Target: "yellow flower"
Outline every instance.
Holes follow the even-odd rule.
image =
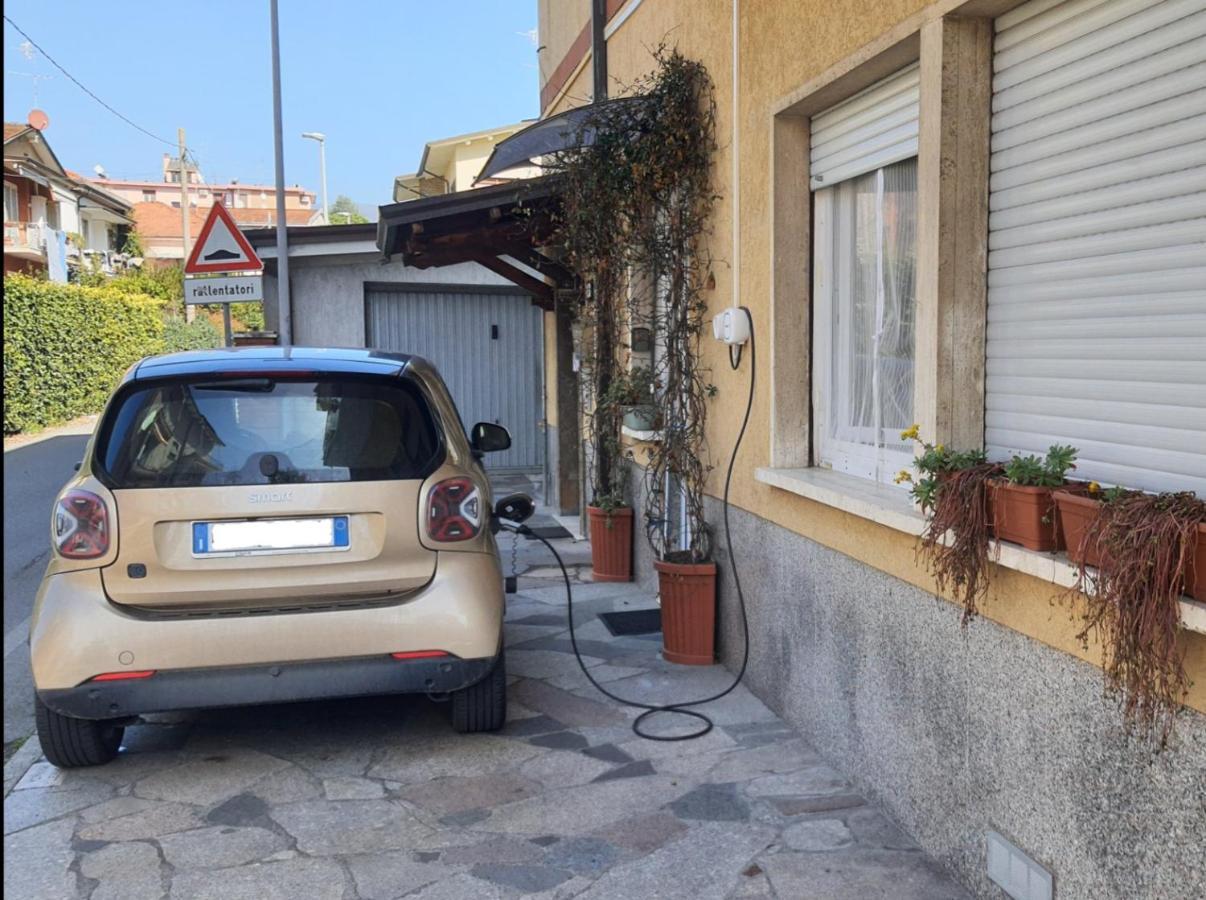
[[[901,470],[895,477],[894,481],[897,485],[903,482],[912,482],[912,477],[910,472],[906,470]]]
[[[1092,481],[1088,484],[1087,489],[1090,494],[1094,494],[1099,493],[1101,489],[1099,483]]]
[[[938,444],[934,449],[939,453],[945,453],[945,448],[944,444]]]
[[[919,425],[915,422],[911,427],[901,432],[900,437],[901,440],[919,440]]]

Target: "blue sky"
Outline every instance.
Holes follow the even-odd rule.
[[[302,131],[325,132],[330,199],[344,193],[363,205],[389,202],[393,176],[415,169],[425,141],[513,122],[538,115],[537,53],[531,34],[536,25],[536,0],[393,0],[280,0],[285,182],[319,190],[318,146],[300,137]],[[3,11],[49,54],[102,99],[152,133],[175,141],[177,127],[182,127],[208,181],[273,182],[269,0],[188,3],[135,2],[119,4],[6,0]],[[89,174],[98,163],[114,176],[158,179],[165,145],[131,128],[87,96],[35,51],[31,60],[20,49],[24,39],[4,23],[4,120],[23,122],[34,102],[49,115],[48,141],[65,166]],[[53,76],[38,81],[16,73]]]

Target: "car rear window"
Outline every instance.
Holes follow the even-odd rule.
[[[343,377],[296,379],[252,377],[153,383],[130,390],[106,416],[97,450],[102,476],[115,488],[137,488],[247,485],[411,479],[427,477],[442,457],[442,446],[431,410],[417,385],[404,378],[384,382]]]

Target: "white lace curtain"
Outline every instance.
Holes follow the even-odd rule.
[[[916,236],[916,159],[909,159],[818,191],[818,294],[818,339],[828,339],[828,348],[819,347],[820,413],[819,446],[822,462],[844,471],[886,482],[910,461],[910,448],[899,439],[899,432],[912,424],[915,301],[914,280]]]

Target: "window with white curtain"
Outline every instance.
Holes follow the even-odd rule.
[[[15,222],[20,221],[19,208],[19,194],[17,188],[13,185],[6,182],[4,185],[4,220],[7,222]]]
[[[894,473],[911,465],[912,449],[899,435],[913,423],[917,162],[913,157],[815,191],[814,344],[814,441],[820,465],[881,482],[891,482]]]

